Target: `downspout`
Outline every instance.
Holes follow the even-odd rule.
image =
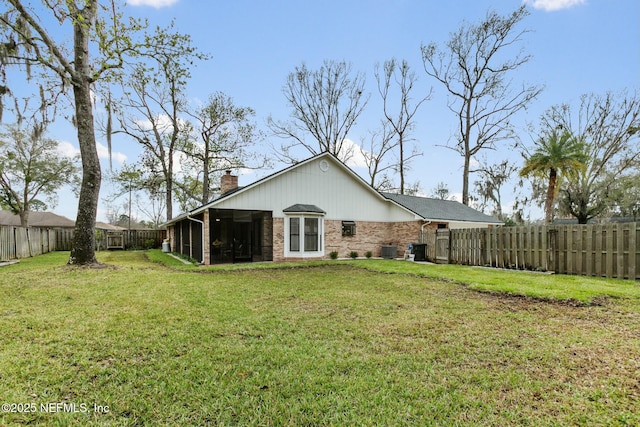
[[[188,213],[186,217],[189,220],[196,222],[201,224],[202,232],[201,241],[202,255],[202,259],[200,260],[200,264],[204,264],[204,254],[205,250],[204,245],[205,241],[204,236],[205,229],[205,225],[203,221],[190,217]]]
[[[421,227],[421,233],[420,238],[421,242],[419,243],[425,243],[424,240],[424,227],[431,224],[433,222],[430,220],[422,220],[424,221]]]

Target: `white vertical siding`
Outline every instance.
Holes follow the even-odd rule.
[[[213,203],[211,207],[223,209],[239,209],[272,211],[274,217],[283,217],[283,209],[295,204],[309,204],[314,205],[326,211],[325,219],[338,219],[360,221],[407,221],[418,219],[416,215],[384,199],[358,178],[354,176],[341,165],[328,156],[321,156],[290,169],[283,173],[270,178],[245,190],[241,190],[229,198]],[[319,165],[324,159],[328,164],[328,169],[324,170]]]

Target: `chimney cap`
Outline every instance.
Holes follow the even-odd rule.
[[[230,170],[232,169],[228,169],[224,171],[227,173],[225,174],[230,175],[232,171]]]

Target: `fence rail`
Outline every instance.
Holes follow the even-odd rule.
[[[427,245],[427,255],[430,260],[460,264],[492,266],[506,268],[553,271],[557,273],[630,279],[640,279],[640,223],[615,224],[506,227],[483,229],[440,230],[427,231],[424,236],[424,241]]]
[[[31,227],[27,228],[15,226],[0,226],[0,261],[31,257],[45,253],[59,250],[64,251],[72,250],[73,230],[67,229],[55,229]],[[124,248],[149,248],[160,247],[162,240],[165,236],[165,230],[132,230],[128,231],[117,232],[122,238]],[[101,250],[107,249],[107,234],[103,232],[97,232],[96,239],[96,249]]]

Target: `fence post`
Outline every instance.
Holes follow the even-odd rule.
[[[548,271],[552,271],[557,272],[557,269],[555,264],[557,259],[557,253],[556,255],[557,245],[557,239],[558,233],[555,228],[549,228],[547,232],[547,239],[548,243],[547,250],[547,265],[545,269]]]

